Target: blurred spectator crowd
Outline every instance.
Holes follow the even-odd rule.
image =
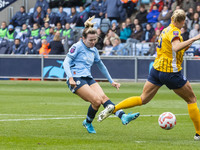
[[[181,31],[184,41],[195,36],[200,33],[200,0],[138,0],[83,0],[79,3],[75,0],[74,3],[68,3],[67,7],[63,7],[66,2],[63,0],[59,1],[59,6],[55,7],[49,1],[43,0],[37,0],[35,7],[27,11],[26,11],[24,6],[21,6],[9,23],[4,21],[1,23],[0,34],[0,54],[40,54],[44,55],[53,54],[66,54],[70,46],[76,42],[81,38],[81,35],[84,28],[84,23],[89,17],[96,16],[93,20],[95,24],[94,28],[97,29],[98,39],[96,46],[100,54],[105,56],[116,55],[128,55],[135,56],[133,55],[151,56],[156,54],[156,46],[159,36],[163,29],[170,24],[172,12],[177,9],[184,9],[187,15],[185,24]],[[200,46],[194,48],[194,53],[198,55],[196,52]]]

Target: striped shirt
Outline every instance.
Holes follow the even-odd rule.
[[[174,38],[179,38],[180,42],[183,42],[183,38],[182,38],[180,29],[179,29],[172,24],[171,23],[168,27],[163,30],[158,40],[157,53],[157,57],[156,57],[153,65],[156,70],[163,72],[169,72],[167,73],[178,72],[182,70],[182,69],[181,65],[183,61],[183,57],[185,50],[186,49],[179,50],[181,51],[176,52],[172,50],[172,46],[171,42],[172,42]]]

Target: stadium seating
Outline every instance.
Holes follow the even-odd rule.
[[[195,50],[196,52],[196,47],[194,46],[190,46],[190,48],[185,52],[185,56],[194,56]]]
[[[79,7],[76,7],[76,12],[80,12],[80,11]]]
[[[63,8],[63,11],[67,13],[67,15],[71,14],[71,8],[67,7]]]
[[[34,8],[30,8],[28,13],[29,15],[33,13],[34,13]]]
[[[142,43],[141,55],[144,56],[144,54],[146,54],[149,50],[151,46],[151,43],[149,42],[145,43]]]
[[[59,8],[52,8],[52,12],[57,13],[59,10]]]
[[[101,21],[101,19],[99,18],[95,18],[91,21],[96,24],[94,24],[94,28],[96,28],[96,29],[100,27]]]
[[[143,4],[148,4],[152,1],[148,0],[140,0],[140,3]]]
[[[109,29],[109,25],[107,24],[102,24],[101,23],[100,28],[105,35]]]
[[[142,43],[133,43],[133,47],[132,45],[133,49],[133,56],[137,56],[141,55],[142,47]]]
[[[104,18],[103,20],[102,18],[102,23],[104,24],[108,24],[110,27],[111,22],[108,18]]]
[[[15,30],[18,34],[20,32],[21,28],[22,27],[17,26],[16,28],[15,26]]]
[[[74,33],[74,41],[78,41],[82,35],[82,33],[84,29],[83,27],[76,27],[73,29]]]
[[[151,54],[147,53],[152,47],[151,45],[150,47],[150,43],[140,43],[140,42],[130,38],[131,40],[132,41],[128,41],[128,39],[124,45],[125,49],[128,50],[129,55],[134,56],[138,56],[138,55],[142,56]],[[107,18],[95,18],[91,21],[96,23],[94,26],[95,29],[99,28],[101,29],[103,33],[107,34],[107,31],[110,29],[111,25],[111,20],[110,20]],[[192,46],[186,51],[185,55],[190,56],[194,56],[195,51],[200,48],[200,42],[198,41],[197,41],[192,44]],[[77,42],[80,38],[82,35],[83,28],[76,27],[71,26],[74,32],[74,41]],[[152,0],[139,0],[137,4],[137,6],[140,6],[141,4],[145,4],[147,7],[145,7],[148,11],[148,7],[149,5],[151,1]],[[67,5],[62,5],[63,7],[63,11],[67,13],[68,15],[71,14],[71,7]],[[84,9],[88,12],[90,11],[89,8],[90,8],[89,6],[93,0],[85,0],[85,3],[86,9]],[[59,9],[57,5],[53,5],[53,7],[49,5],[52,9],[52,12],[57,13]],[[34,13],[34,8],[30,8],[29,6],[28,14],[30,15]],[[51,2],[55,2],[60,3],[63,1],[55,0],[46,0],[50,3]],[[21,27],[15,27],[15,30],[18,34],[20,31]],[[77,2],[75,6],[76,7],[76,11],[79,12],[79,1],[77,5]],[[71,1],[72,3],[76,1],[74,0],[65,0],[67,3]],[[29,21],[27,18],[26,23],[29,26],[27,27],[32,27],[29,25]],[[57,22],[57,18],[53,20],[56,20]],[[120,21],[117,23],[120,24]],[[153,48],[154,50],[155,48],[155,47]]]
[[[106,34],[110,27],[110,23],[111,23],[109,19],[105,18],[103,19],[102,20],[102,21],[100,25],[100,30],[101,28],[102,32]]]

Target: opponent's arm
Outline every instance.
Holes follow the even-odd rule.
[[[173,49],[176,53],[177,52],[185,48],[188,49],[189,44],[190,45],[197,40],[199,40],[200,38],[200,34],[192,38],[187,40],[188,41],[180,42],[179,37],[173,39],[172,44],[172,51]]]

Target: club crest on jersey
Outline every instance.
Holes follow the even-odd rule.
[[[173,35],[179,35],[179,32],[177,31],[173,31]]]
[[[77,80],[79,81],[76,81],[76,84],[79,85],[81,84],[81,81]]]
[[[70,53],[74,53],[76,48],[74,45],[70,50]]]

